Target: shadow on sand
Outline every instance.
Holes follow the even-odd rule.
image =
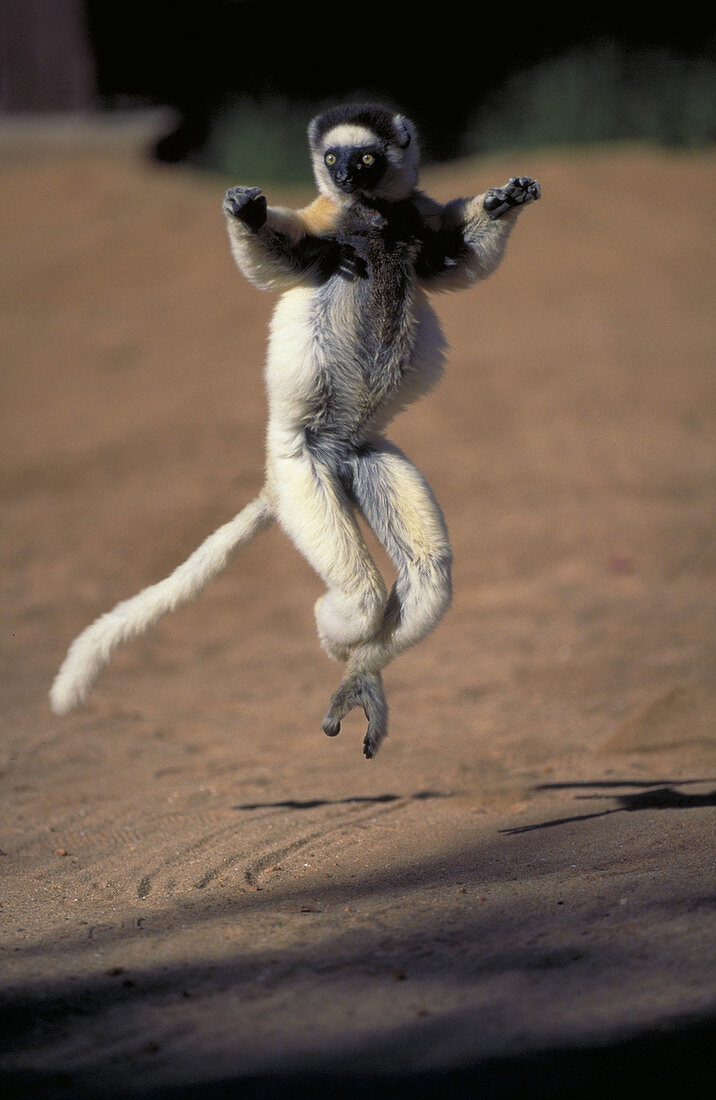
[[[702,1097],[712,1094],[716,1080],[713,1052],[716,1039],[716,1016],[666,1021],[662,1027],[603,1044],[532,1052],[511,1057],[488,1058],[473,1065],[414,1073],[374,1074],[356,1068],[327,1066],[315,1072],[296,1074],[273,1074],[197,1081],[189,1085],[143,1091],[78,1087],[70,1074],[43,1075],[30,1073],[0,1076],[0,1085],[5,1100],[53,1100],[64,1097],[74,1100],[192,1100],[387,1100],[479,1100],[624,1100],[672,1098],[686,1094]],[[370,1066],[370,1050],[361,1055],[364,1068]]]
[[[622,812],[633,812],[642,810],[716,807],[716,790],[697,794],[684,793],[676,788],[693,783],[703,783],[711,780],[664,781],[646,782],[626,780],[575,784],[543,784],[534,790],[586,788],[607,788],[633,786],[647,789],[634,793],[607,795],[602,794],[576,795],[576,799],[585,800],[609,797],[614,799],[618,805],[593,813],[572,815],[534,824],[499,830],[503,834],[514,835],[592,819]]]
[[[639,883],[640,949],[635,952],[635,933],[610,919],[625,888],[622,850],[632,830],[620,826],[618,837],[593,836],[577,856],[573,836],[555,833],[547,850],[538,835],[507,841],[499,835],[477,850],[474,845],[376,873],[355,884],[326,883],[311,895],[313,908],[300,909],[307,896],[301,887],[224,897],[206,894],[172,912],[125,920],[79,943],[60,943],[55,936],[22,949],[33,962],[34,979],[0,996],[0,1034],[6,1051],[20,1051],[26,1070],[0,1074],[0,1095],[9,1098],[96,1100],[245,1100],[324,1098],[362,1100],[483,1097],[487,1100],[607,1100],[710,1095],[716,1082],[716,1016],[704,1008],[684,1016],[683,982],[660,1000],[661,1012],[645,1010],[626,1027],[583,1012],[585,995],[590,1002],[648,972],[650,982],[667,988],[681,955],[674,948],[661,957],[674,927],[690,960],[696,949],[683,922],[704,936],[703,916],[713,900],[702,892],[701,852],[697,850],[681,877],[641,876],[640,847],[627,849]],[[464,998],[464,1006],[383,1029],[379,1018],[368,1035],[349,1026],[332,1047],[302,1050],[300,1062],[285,1061],[273,1071],[213,1078],[211,1053],[179,1043],[170,1055],[178,1086],[151,1086],[152,1072],[144,1074],[141,1043],[168,1007],[193,1006],[186,1027],[208,1007],[241,1003],[240,998],[296,986],[298,1012],[306,973],[345,1002],[361,997],[373,981],[394,981],[399,966],[414,990],[429,989],[437,975]],[[161,936],[176,917],[186,924],[220,918],[238,923],[259,909],[297,921],[327,914],[324,935],[314,942],[298,935],[281,950],[262,942],[217,963],[186,958],[172,965],[98,971],[80,981],[71,976],[43,978],[44,961],[64,954],[79,963],[103,947],[128,936]],[[690,794],[679,791],[675,780],[644,783],[625,781],[563,785],[586,793],[576,798],[610,797],[618,804],[600,813],[569,817],[504,831],[513,834],[639,809],[690,809],[716,806],[716,793]],[[419,899],[427,888],[446,900],[439,923],[431,908],[409,927],[400,919],[377,932],[370,922],[346,930],[333,916],[350,903],[401,895]],[[568,918],[557,926],[554,915],[567,887],[566,868],[574,866],[574,881],[581,884],[584,871],[605,866],[609,844],[619,848],[618,879],[600,870],[597,885],[558,911]],[[83,1050],[80,1068],[43,1074],[33,1072],[34,1051]],[[514,988],[527,994],[527,1032],[515,1023]],[[241,1065],[249,1031],[238,1013],[236,1065]],[[542,1028],[544,1012],[558,1001],[557,1031]],[[460,882],[466,902],[459,910],[448,900]],[[103,1057],[113,1078],[101,1082]],[[629,784],[639,790],[616,794],[613,788]],[[689,991],[703,970],[697,959]],[[367,801],[390,801],[398,796],[385,793]],[[494,994],[504,980],[507,1001]],[[569,1021],[569,1029],[559,1031],[559,1019]],[[539,993],[541,1009],[528,1004]],[[492,890],[497,903],[483,905]],[[427,790],[412,797],[438,797]],[[712,780],[678,781],[679,786]],[[555,1034],[568,1036],[556,1047]]]

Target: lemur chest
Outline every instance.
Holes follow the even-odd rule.
[[[316,302],[316,310],[322,324],[344,345],[353,344],[354,355],[362,355],[366,366],[373,362],[379,369],[385,369],[388,352],[392,352],[392,359],[403,357],[408,347],[414,309],[415,267],[420,248],[414,211],[410,206],[388,218],[378,211],[358,208],[345,215],[336,227],[337,265],[323,286],[319,287]]]
[[[414,265],[420,246],[408,218],[394,225],[379,217],[361,218],[351,217],[335,228],[334,262],[321,279],[286,293],[274,315],[268,372],[269,394],[274,411],[300,423],[314,436],[324,432],[347,439],[357,437],[378,412],[402,387],[405,374],[410,370],[420,326]]]
[[[365,208],[349,211],[337,224],[335,234],[339,258],[337,270],[332,274],[331,281],[340,285],[350,284],[371,302],[375,295],[388,295],[388,302],[397,303],[404,296],[406,283],[414,277],[416,262],[422,245],[419,238],[420,222],[411,204],[394,204],[389,217],[377,210]]]

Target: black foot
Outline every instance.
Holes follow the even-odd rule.
[[[259,230],[265,223],[267,204],[266,199],[261,193],[261,188],[236,186],[226,192],[224,203],[224,211],[229,215],[235,217],[242,222],[249,228],[255,231]]]
[[[340,733],[341,721],[354,707],[361,706],[368,722],[368,729],[363,742],[363,752],[367,759],[372,759],[376,754],[381,743],[387,735],[388,706],[386,702],[381,678],[379,674],[368,675],[364,674],[353,677],[341,684],[332,697],[328,711],[323,720],[322,727],[325,734],[332,737]]]
[[[484,208],[492,220],[496,220],[510,210],[536,200],[540,198],[541,190],[539,182],[529,177],[513,177],[501,188],[494,188],[487,191],[484,200]]]

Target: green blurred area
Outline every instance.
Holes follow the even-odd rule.
[[[482,152],[513,146],[641,140],[668,146],[698,146],[710,143],[716,138],[716,66],[703,59],[685,59],[660,50],[634,54],[609,41],[571,51],[513,75],[489,96],[474,116],[466,133],[464,149],[468,152]]]
[[[645,141],[669,147],[696,147],[711,144],[716,137],[716,65],[703,58],[683,58],[663,49],[632,52],[613,42],[606,41],[568,51],[511,74],[473,105],[464,106],[453,132],[443,132],[439,156],[430,147],[430,126],[422,127],[419,112],[416,120],[424,140],[424,160],[442,160],[515,148],[623,141]],[[237,98],[224,104],[214,115],[206,143],[193,159],[201,165],[231,178],[302,184],[312,180],[306,149],[306,122],[325,104],[278,96],[265,99]],[[452,119],[449,94],[444,95],[444,119]]]
[[[703,147],[716,139],[716,35],[703,17],[663,7],[640,17],[610,3],[545,11],[533,5],[511,10],[436,11],[389,3],[341,17],[341,8],[315,0],[307,10],[291,5],[272,10],[249,0],[129,0],[111,5],[102,0],[6,0],[0,8],[0,119],[64,113],[112,114],[161,105],[172,113],[174,129],[159,138],[151,154],[164,163],[188,162],[237,180],[304,184],[311,179],[306,147],[306,125],[325,106],[357,99],[379,100],[413,117],[421,137],[423,161],[429,163],[513,148],[626,141],[652,142],[671,147]]]

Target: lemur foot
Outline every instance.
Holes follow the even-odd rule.
[[[259,187],[251,187],[237,186],[227,190],[224,201],[224,211],[229,215],[235,217],[241,221],[250,229],[256,231],[264,225],[266,218],[267,202]]]
[[[329,708],[323,720],[322,727],[327,736],[337,736],[340,731],[342,719],[356,706],[361,706],[369,723],[363,744],[363,752],[367,759],[373,759],[381,743],[387,735],[388,709],[380,674],[360,674],[343,682],[332,696]]]
[[[513,177],[501,188],[492,188],[486,192],[483,205],[491,220],[496,220],[510,210],[533,201],[540,199],[541,190],[539,182],[529,177]]]

